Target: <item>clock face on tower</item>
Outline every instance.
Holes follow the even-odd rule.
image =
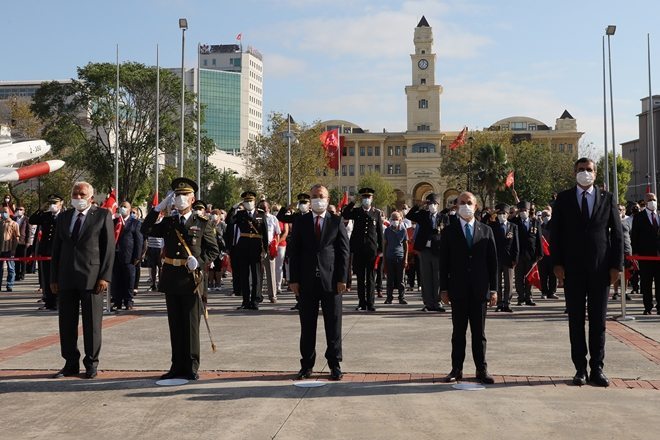
[[[420,59],[418,62],[418,67],[423,70],[427,69],[429,64],[427,60],[425,59]]]

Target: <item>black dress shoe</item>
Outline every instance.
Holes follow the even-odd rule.
[[[455,382],[462,379],[463,375],[462,370],[456,369],[452,369],[449,374],[445,376],[442,380],[442,381],[446,383],[450,383]]]
[[[502,311],[503,307],[502,309],[502,306],[497,306],[495,310],[495,312],[499,312]]]
[[[368,306],[366,310],[371,312],[375,312],[376,310],[374,306]]]
[[[382,303],[385,304],[392,304],[392,299],[387,299]]]
[[[178,376],[177,373],[171,370],[166,373],[160,376],[160,379],[163,380],[172,379],[177,377]]]
[[[535,306],[537,305],[534,301],[530,299],[525,301],[525,305],[531,306]]]
[[[643,315],[651,315],[651,310],[647,309],[648,310],[644,310]]]
[[[85,373],[85,378],[88,379],[92,379],[96,377],[97,377],[97,369],[95,368],[88,368]]]
[[[335,366],[331,368],[330,377],[330,379],[334,381],[338,381],[342,380],[343,376],[343,374],[339,366]]]
[[[493,377],[489,374],[487,370],[477,370],[475,376],[476,374],[476,379],[478,380],[483,384],[494,384],[494,381]]]
[[[366,311],[366,306],[358,306],[354,309],[357,311]]]
[[[199,376],[198,373],[194,372],[196,373],[190,373],[183,376],[183,378],[184,378],[190,381],[195,381],[199,380]]]
[[[509,313],[513,313],[513,310],[508,306],[504,306],[503,308],[502,306],[502,311],[505,312]]]
[[[425,306],[419,311],[426,312],[430,311],[431,310],[427,307]]]
[[[609,386],[609,382],[608,378],[604,375],[603,371],[599,369],[595,370],[592,370],[589,378],[589,382],[593,385],[601,387],[607,387]]]
[[[294,306],[289,309],[291,310],[299,310],[299,306],[300,305],[296,304]]]
[[[311,377],[312,373],[312,369],[310,368],[301,368],[297,374],[296,376],[296,380],[298,380],[307,379]]]
[[[66,367],[66,366],[60,370],[55,374],[51,377],[56,379],[59,378],[66,377],[75,376],[79,374],[80,370],[72,367]]]
[[[587,381],[587,375],[586,371],[584,371],[578,370],[573,378],[572,383],[577,386],[581,386],[586,385]]]
[[[559,299],[559,298],[556,294],[552,293],[548,295],[547,294],[547,299]]]
[[[399,299],[399,304],[402,304],[405,305],[409,303],[404,299]]]

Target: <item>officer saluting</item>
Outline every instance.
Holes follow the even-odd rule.
[[[310,208],[310,196],[306,193],[299,193],[297,196],[298,203],[297,207],[299,211],[292,211],[292,206],[287,209],[280,209],[277,214],[278,221],[290,224],[290,232],[287,237],[287,243],[289,242],[293,232],[293,224],[297,218],[309,212]],[[298,296],[296,296],[296,304],[290,310],[299,310]],[[286,252],[286,257],[288,257],[288,249]]]
[[[219,255],[217,243],[211,224],[207,219],[192,212],[191,208],[195,200],[194,194],[198,188],[197,184],[189,179],[181,177],[172,181],[171,190],[160,204],[153,209],[144,220],[141,231],[145,235],[164,238],[164,263],[160,280],[159,290],[165,293],[172,352],[172,364],[169,371],[160,378],[165,379],[179,377],[197,381],[200,356],[199,324],[202,305],[200,297],[196,291],[197,283],[202,282],[199,272]],[[156,223],[160,211],[169,206],[173,199],[178,215],[164,217],[161,222]]]

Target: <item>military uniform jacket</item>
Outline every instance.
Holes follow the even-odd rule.
[[[361,207],[355,207],[355,203],[351,202],[342,209],[342,218],[354,221],[352,233],[350,239],[350,248],[352,253],[362,253],[367,252],[375,255],[382,252],[383,248],[383,225],[381,215],[381,211],[372,207],[367,211]]]
[[[237,249],[260,253],[268,249],[268,238],[265,211],[259,209],[255,209],[252,216],[245,210],[239,210],[232,216],[227,228],[225,236],[225,244],[230,249],[236,248]],[[255,237],[239,236],[242,234],[248,234],[259,235],[260,238]]]
[[[38,243],[38,255],[43,256],[51,256],[52,250],[52,245],[55,234],[57,217],[58,219],[64,211],[62,211],[56,216],[51,212],[39,210],[30,216],[29,221],[30,224],[37,225],[41,233],[41,237]]]
[[[518,261],[519,246],[518,243],[518,226],[508,220],[504,225],[497,221],[490,223],[490,227],[492,228],[496,244],[498,261],[499,267],[513,267]]]
[[[199,268],[203,268],[215,260],[219,254],[218,246],[213,227],[207,218],[193,213],[182,227],[178,216],[164,217],[160,223],[156,223],[158,212],[152,209],[145,219],[141,228],[142,235],[164,238],[164,257],[175,259],[187,259],[188,254],[178,237],[176,231],[179,231],[187,244],[193,256],[198,260]],[[184,265],[178,266],[163,264],[160,290],[168,294],[194,294],[195,285],[193,276]]]
[[[510,221],[518,227],[518,234],[519,256],[531,261],[535,260],[543,256],[543,252],[541,242],[541,228],[538,220],[534,218],[529,217],[529,229],[526,228],[524,222],[517,216]]]

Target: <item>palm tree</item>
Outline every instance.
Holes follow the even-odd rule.
[[[474,160],[475,168],[477,172],[476,179],[476,184],[479,189],[481,198],[485,205],[489,201],[494,204],[495,198],[495,193],[499,190],[503,188],[506,175],[510,171],[505,149],[499,144],[487,144],[480,147],[476,153]]]

